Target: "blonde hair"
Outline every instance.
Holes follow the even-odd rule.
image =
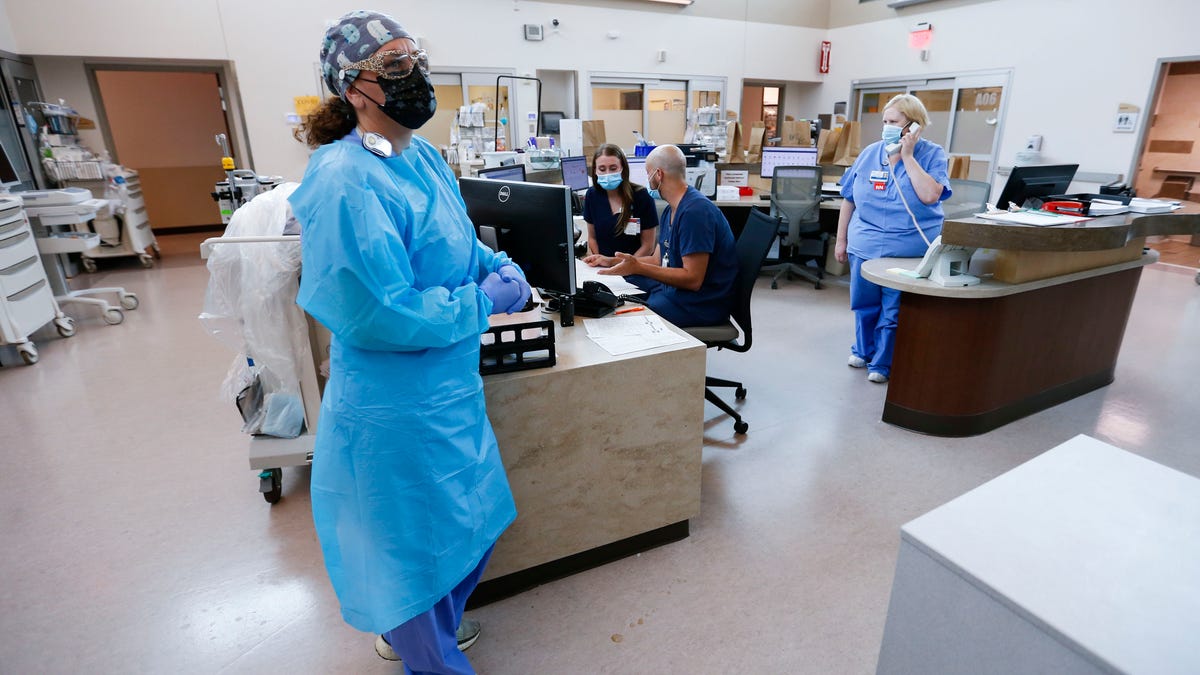
[[[923,128],[928,126],[928,115],[926,107],[917,97],[910,94],[899,94],[890,99],[883,109],[894,108],[903,115],[910,121],[920,124]]]

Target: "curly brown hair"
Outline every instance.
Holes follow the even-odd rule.
[[[340,97],[332,96],[326,100],[293,131],[293,136],[299,141],[314,149],[342,138],[353,130],[357,125],[357,119],[353,107]]]

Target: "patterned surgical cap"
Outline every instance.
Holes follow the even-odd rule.
[[[343,98],[348,85],[359,75],[359,70],[346,70],[345,66],[368,58],[383,45],[398,38],[411,38],[410,34],[404,30],[394,18],[382,13],[365,10],[356,10],[347,13],[326,31],[320,54],[324,82],[331,92]]]

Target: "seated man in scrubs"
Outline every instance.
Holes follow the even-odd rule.
[[[732,309],[734,283],[737,275],[737,262],[733,235],[727,220],[715,204],[687,183],[685,157],[680,149],[671,144],[654,148],[646,160],[647,183],[652,197],[665,200],[668,204],[660,220],[658,244],[652,255],[638,257],[618,252],[612,265],[598,272],[602,275],[621,275],[648,293],[647,305],[662,317],[679,327],[720,324],[727,320]]]

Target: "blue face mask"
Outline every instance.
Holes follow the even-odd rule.
[[[620,186],[622,182],[622,178],[621,174],[612,173],[608,174],[598,174],[596,180],[600,187],[606,190],[613,190]]]
[[[884,143],[889,145],[898,142],[901,138],[903,127],[884,123],[881,136]]]
[[[648,193],[652,198],[657,200],[662,199],[658,188],[650,187],[650,181],[648,177],[647,182]],[[661,187],[661,180],[660,185]]]

